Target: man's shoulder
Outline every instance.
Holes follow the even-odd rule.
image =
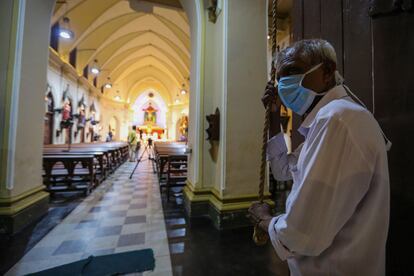
[[[363,121],[372,121],[373,117],[371,113],[366,109],[360,105],[351,100],[342,98],[344,99],[340,99],[334,100],[329,103],[322,108],[321,108],[316,117],[316,120],[327,120],[343,124],[350,125],[348,124],[354,125],[356,120]]]
[[[380,129],[378,123],[370,111],[349,99],[339,99],[331,102],[320,110],[317,116],[316,121],[322,122],[325,121],[327,126],[334,124],[337,126],[343,126],[347,131],[347,133],[360,142],[375,143],[382,141]]]

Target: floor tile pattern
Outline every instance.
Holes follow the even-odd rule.
[[[172,275],[170,253],[164,219],[158,183],[149,161],[142,161],[132,179],[128,178],[136,163],[127,162],[106,180],[58,225],[27,253],[6,275],[22,275],[79,260],[92,254],[99,255],[149,248],[153,248],[156,259],[156,266],[154,271],[142,273],[145,275]]]
[[[254,276],[266,276],[270,275],[285,276],[289,275],[288,267],[285,262],[280,261],[270,243],[264,246],[256,246],[252,240],[252,227],[225,230],[219,231],[214,227],[209,219],[201,218],[189,220],[185,214],[182,194],[177,190],[168,202],[164,193],[162,195],[165,219],[173,272],[173,276],[219,276],[223,275]]]

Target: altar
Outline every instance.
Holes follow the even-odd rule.
[[[159,139],[163,138],[165,131],[165,129],[160,126],[157,125],[157,112],[158,110],[153,107],[151,103],[149,103],[148,107],[147,107],[141,110],[144,111],[144,123],[141,125],[137,126],[137,130],[145,137],[151,137],[154,139]]]

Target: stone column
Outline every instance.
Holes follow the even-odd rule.
[[[1,166],[0,177],[0,233],[14,234],[47,212],[48,204],[48,193],[44,192],[44,187],[42,183],[42,161],[44,106],[44,100],[46,89],[46,79],[48,59],[48,48],[50,33],[50,19],[55,0],[38,1],[12,0],[5,0],[0,2],[0,34],[2,38],[0,42],[0,95],[1,99],[0,118]]]
[[[246,0],[228,0],[222,2],[221,12],[215,23],[209,22],[207,17],[205,23],[204,55],[205,61],[203,75],[204,83],[203,113],[196,116],[202,116],[205,130],[207,128],[206,115],[214,113],[217,107],[220,112],[220,137],[219,141],[208,142],[203,138],[202,159],[202,181],[194,185],[190,179],[184,191],[187,212],[190,217],[209,215],[218,229],[247,225],[246,212],[252,201],[257,200],[262,134],[264,119],[264,109],[261,102],[261,98],[268,78],[267,65],[267,4],[265,0],[256,1]]]

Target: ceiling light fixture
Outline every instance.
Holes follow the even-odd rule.
[[[116,91],[117,95],[113,98],[117,101],[120,101],[121,99],[121,97],[119,95],[119,90]]]
[[[100,72],[101,71],[99,66],[98,64],[98,60],[96,59],[95,58],[94,62],[91,67],[91,73],[95,75],[98,75]]]
[[[109,80],[105,83],[104,87],[107,89],[111,89],[112,88],[112,84],[110,80],[110,77],[108,77],[107,80]]]
[[[185,85],[183,82],[182,87],[180,91],[182,95],[183,95],[187,94],[187,90],[185,89]]]
[[[68,17],[64,17],[62,21],[62,26],[59,27],[59,35],[61,38],[68,39],[73,39],[74,37],[74,32],[71,30],[70,25],[70,20]]]
[[[179,96],[179,95],[177,92],[175,102],[176,104],[180,103]]]

